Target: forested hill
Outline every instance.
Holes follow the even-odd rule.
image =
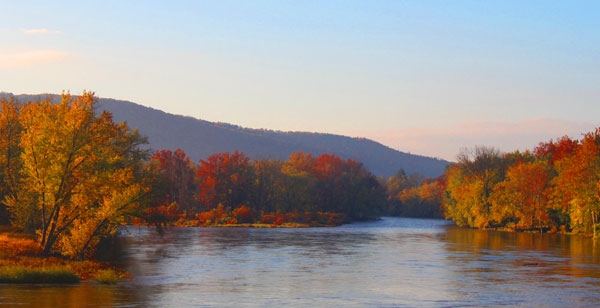
[[[175,115],[126,101],[100,98],[98,108],[112,112],[115,122],[126,121],[131,128],[138,128],[140,133],[148,137],[151,149],[168,149],[173,150],[180,148],[195,161],[206,158],[213,153],[242,151],[252,158],[266,158],[287,159],[291,153],[298,151],[319,155],[323,153],[331,153],[344,158],[350,158],[361,162],[377,176],[390,176],[403,168],[407,174],[419,173],[427,177],[437,177],[443,173],[448,162],[443,160],[401,152],[365,138],[354,138],[338,135],[319,133],[295,132],[286,132],[258,129],[250,129],[223,123],[216,123],[185,116]],[[14,96],[21,102],[28,100],[49,97],[45,94],[40,95],[20,95]],[[60,96],[53,96],[56,103],[60,100]],[[10,93],[1,93],[6,97]]]

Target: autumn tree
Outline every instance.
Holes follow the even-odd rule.
[[[253,176],[249,158],[243,153],[236,150],[234,153],[220,153],[209,156],[206,160],[201,160],[197,170],[197,174],[199,181],[199,200],[208,209],[216,208],[220,204],[226,207],[234,208],[249,203],[250,192]]]
[[[579,142],[570,138],[569,136],[564,136],[555,141],[551,140],[547,142],[542,142],[534,149],[533,154],[538,158],[542,159],[546,159],[552,165],[556,162],[562,159],[570,156],[578,148]]]
[[[400,169],[397,173],[387,179],[385,183],[386,191],[388,199],[388,207],[386,211],[389,215],[398,216],[405,216],[407,211],[403,209],[402,195],[405,190],[413,190],[423,182],[424,178],[422,175],[415,173],[407,176],[407,175],[404,169]]]
[[[315,177],[318,182],[314,190],[316,201],[320,206],[319,207],[322,211],[331,212],[341,212],[342,203],[341,200],[344,189],[342,184],[344,168],[344,163],[340,157],[330,154],[322,154],[313,161],[311,172]]]
[[[338,186],[339,192],[335,193],[339,199],[333,201],[337,203],[337,209],[332,212],[342,213],[351,220],[363,220],[375,218],[382,214],[384,211],[387,200],[386,192],[385,188],[375,176],[360,163],[354,160],[348,159],[343,162],[341,168],[341,174],[337,175],[338,179],[335,181]]]
[[[447,175],[448,183],[446,195],[444,199],[446,217],[452,219],[460,225],[466,225],[479,228],[488,227],[491,221],[490,212],[491,207],[490,196],[494,187],[497,183],[503,180],[506,167],[506,163],[498,149],[479,146],[471,150],[464,149],[459,155],[457,163],[448,169]]]
[[[537,228],[599,234],[600,224],[600,127],[594,131],[585,134],[582,140],[574,140],[567,136],[541,143],[533,150],[533,154],[516,152],[506,154],[499,160],[499,155],[484,149],[476,149],[472,153],[460,154],[458,163],[449,167],[446,172],[447,183],[443,201],[446,218],[452,219],[459,225],[475,227],[500,226],[528,229]]]
[[[283,185],[280,192],[280,201],[277,206],[276,210],[280,212],[305,211],[310,211],[314,212],[319,209],[316,202],[314,192],[317,182],[315,176],[311,173],[314,162],[314,158],[312,154],[299,151],[291,154],[286,162],[282,166],[281,171],[283,175]]]
[[[542,228],[549,226],[549,216],[547,208],[547,188],[549,187],[550,175],[550,167],[547,160],[536,160],[534,161],[520,161],[510,166],[506,173],[506,178],[495,186],[493,194],[491,198],[492,204],[492,216],[496,221],[502,225],[507,225],[525,229]]]
[[[477,193],[477,186],[472,183],[468,178],[465,170],[458,165],[450,165],[445,173],[447,178],[446,191],[444,195],[443,202],[444,212],[445,218],[453,221],[459,226],[468,226],[472,227],[476,226],[476,217],[471,211],[472,204],[481,203],[476,199],[479,194]]]
[[[567,197],[564,210],[568,212],[570,219],[570,225],[573,230],[584,232],[589,232],[593,231],[594,226],[599,224],[600,212],[600,129],[599,127],[595,131],[585,134],[580,144],[572,155],[562,159],[556,163],[558,172],[556,183],[556,187],[554,193],[561,193]]]
[[[19,119],[19,103],[12,97],[8,99],[4,98],[0,98],[0,200],[4,200],[7,198],[14,198],[16,184],[19,180],[19,174],[21,150],[19,147],[19,142],[22,129]],[[5,204],[0,201],[0,224],[7,225],[10,223],[10,214]],[[31,229],[32,225],[28,224],[27,228]]]
[[[276,212],[277,210],[282,208],[282,195],[284,188],[284,177],[282,170],[284,163],[283,161],[274,159],[263,159],[254,161],[252,164],[254,171],[253,193],[251,199],[256,213],[271,212]]]
[[[379,180],[360,163],[349,159],[344,160],[334,154],[324,154],[315,158],[311,153],[296,152],[291,154],[287,161],[268,159],[251,161],[241,152],[215,154],[200,162],[198,171],[200,199],[208,210],[199,215],[202,224],[230,222],[229,217],[239,222],[252,220],[259,215],[267,214],[274,217],[290,213],[276,218],[295,217],[309,223],[326,217],[336,223],[344,217],[351,220],[361,220],[375,217],[382,213],[386,200],[385,187],[380,184]]]
[[[21,157],[22,163],[19,174],[20,180],[14,187],[14,195],[7,198],[6,203],[16,218],[16,223],[22,226],[32,225],[45,255],[56,251],[68,256],[82,258],[93,250],[101,237],[113,234],[126,215],[134,213],[141,204],[141,199],[147,191],[147,184],[143,182],[141,162],[147,156],[139,147],[145,140],[135,131],[131,131],[125,123],[115,124],[110,113],[106,112],[96,115],[94,111],[95,99],[92,92],[84,92],[81,96],[73,97],[68,93],[62,95],[62,101],[57,104],[44,100],[26,103],[20,110],[19,119],[23,131],[19,145],[22,151]]]
[[[153,187],[153,197],[152,206],[174,206],[189,217],[194,217],[195,213],[199,211],[198,206],[197,196],[198,185],[196,179],[196,166],[182,149],[178,149],[174,151],[166,150],[156,151],[150,160],[150,165],[157,175],[157,179],[155,187]]]
[[[296,152],[291,155],[289,159],[283,166],[282,171],[285,176],[286,182],[284,186],[284,204],[288,205],[287,211],[298,211],[342,213],[351,220],[362,220],[374,217],[382,213],[386,202],[385,188],[381,185],[377,178],[371,173],[359,162],[349,159],[344,160],[334,154],[322,154],[315,158],[310,154],[306,154],[302,152]]]
[[[398,215],[406,217],[437,218],[443,218],[442,207],[442,198],[445,187],[445,179],[442,175],[440,178],[434,179],[426,179],[422,181],[420,185],[416,186],[408,187],[400,192],[397,197],[401,205],[400,211]]]

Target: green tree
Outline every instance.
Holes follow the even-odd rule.
[[[340,203],[339,208],[337,212],[342,213],[351,220],[363,220],[375,218],[383,213],[386,205],[386,189],[372,173],[365,168],[362,164],[352,160],[346,160],[342,167],[342,172],[340,178],[337,182],[339,186],[340,194],[339,200],[335,201]]]

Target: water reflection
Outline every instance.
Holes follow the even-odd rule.
[[[597,242],[586,237],[549,234],[536,234],[473,230],[454,227],[449,227],[445,235],[447,255],[446,260],[448,268],[454,270],[449,272],[454,276],[449,279],[457,290],[462,290],[463,295],[475,302],[489,302],[493,304],[508,303],[512,305],[568,307],[566,306],[595,306],[600,300],[600,296],[595,292],[600,286],[600,260]]]
[[[92,283],[83,283],[78,285],[0,285],[0,306],[5,307],[33,307],[37,308],[50,307],[78,308],[83,307],[124,307],[131,306],[132,303],[142,303],[147,302],[147,299],[138,296],[145,294],[122,286],[113,286],[99,285]]]
[[[398,307],[515,306],[538,307],[595,306],[600,300],[597,290],[600,286],[600,256],[598,245],[590,239],[576,236],[547,235],[485,231],[457,228],[443,221],[387,218],[377,222],[355,224],[334,228],[281,229],[171,228],[162,237],[149,228],[130,228],[121,240],[122,249],[116,262],[131,271],[132,281],[109,286],[86,283],[75,286],[20,286],[0,285],[0,303],[18,303],[26,307],[254,307],[306,306],[315,307]]]
[[[168,240],[151,238],[145,243],[140,241],[140,237],[134,237],[130,247],[144,246],[151,243],[152,249],[137,248],[128,253],[130,266],[141,270],[132,273],[134,278],[133,284],[141,284],[141,290],[149,286],[156,287],[150,305],[163,306],[186,306],[190,297],[208,306],[226,306],[231,302],[244,306],[279,306],[283,305],[306,306],[376,306],[397,304],[399,298],[407,298],[408,302],[417,303],[444,299],[445,289],[434,282],[440,264],[435,259],[442,255],[441,235],[444,231],[445,222],[416,220],[409,226],[396,220],[385,220],[375,223],[350,225],[337,228],[286,229],[177,229],[169,231]]]

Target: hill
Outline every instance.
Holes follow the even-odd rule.
[[[140,133],[148,137],[150,149],[182,149],[196,162],[215,153],[240,150],[252,158],[267,158],[286,159],[292,152],[301,151],[318,155],[325,153],[332,153],[343,158],[350,158],[361,162],[377,176],[390,176],[403,168],[407,174],[419,173],[427,177],[435,177],[442,174],[448,162],[443,160],[401,152],[365,138],[353,138],[334,134],[299,132],[286,132],[262,129],[250,129],[224,123],[216,123],[185,116],[171,114],[131,102],[104,98],[99,98],[98,109],[110,111],[116,122],[126,121],[130,127],[139,129]],[[34,99],[52,97],[56,103],[61,98],[56,95],[40,94],[42,95],[14,95],[21,102]],[[8,96],[13,94],[2,92],[1,96]]]

